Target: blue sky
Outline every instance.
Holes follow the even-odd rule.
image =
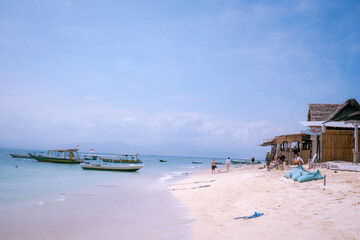
[[[81,150],[88,151],[90,147],[100,151],[113,152],[125,152],[134,151],[144,154],[165,154],[176,155],[256,157],[262,158],[267,149],[259,147],[263,139],[287,133],[296,133],[305,128],[298,123],[307,119],[308,103],[343,103],[350,97],[360,99],[360,3],[356,1],[106,1],[30,1],[0,1],[0,147],[31,148],[44,149],[67,145],[80,144]]]

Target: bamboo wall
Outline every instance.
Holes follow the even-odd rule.
[[[326,132],[322,134],[321,159],[322,162],[338,160],[347,161],[353,162],[353,157],[352,150],[355,146],[354,131],[353,129],[351,130],[326,130]]]

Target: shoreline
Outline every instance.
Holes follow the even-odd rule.
[[[109,240],[116,239],[137,239],[163,240],[168,239],[177,240],[189,238],[191,220],[186,217],[185,207],[170,193],[164,187],[165,183],[157,184],[155,179],[150,185],[142,184],[141,188],[137,186],[124,188],[122,180],[110,179],[97,184],[48,196],[40,201],[29,200],[25,205],[20,202],[15,203],[8,208],[1,211],[0,222],[1,239],[8,240],[20,239],[24,240],[71,239],[86,240],[105,239]]]
[[[189,209],[188,218],[196,219],[191,228],[191,240],[204,239],[333,239],[360,239],[360,230],[358,220],[360,213],[360,172],[354,172],[336,171],[320,168],[322,176],[326,175],[326,187],[323,180],[300,183],[283,177],[287,171],[259,169],[260,165],[254,165],[237,168],[231,167],[230,173],[226,173],[224,168],[217,169],[216,174],[211,174],[211,170],[203,171],[193,174],[173,185],[173,195],[177,198]],[[251,215],[255,212],[265,213],[262,217],[246,220],[233,218]],[[176,190],[180,186],[186,186],[188,189]]]

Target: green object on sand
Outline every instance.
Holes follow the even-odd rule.
[[[311,172],[307,171],[302,168],[302,164],[298,166],[293,168],[287,172],[284,176],[286,178],[290,178],[294,180],[294,181],[305,182],[315,180],[323,179],[319,170],[318,170],[315,172]]]
[[[305,182],[314,180],[318,180],[323,179],[323,177],[320,172],[319,170],[315,171],[317,172],[311,173],[310,172],[304,175],[300,176],[297,180],[300,182]]]

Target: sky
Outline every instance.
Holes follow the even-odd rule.
[[[360,1],[232,1],[220,0],[122,1],[113,0],[63,1],[44,0],[12,1],[0,0],[0,148],[50,149],[80,144],[80,150],[86,152],[93,148],[100,152],[217,157],[264,158],[267,148],[259,147],[263,140],[279,135],[297,133],[305,128],[298,121],[306,121],[309,103],[343,103],[350,98],[360,99]]]

